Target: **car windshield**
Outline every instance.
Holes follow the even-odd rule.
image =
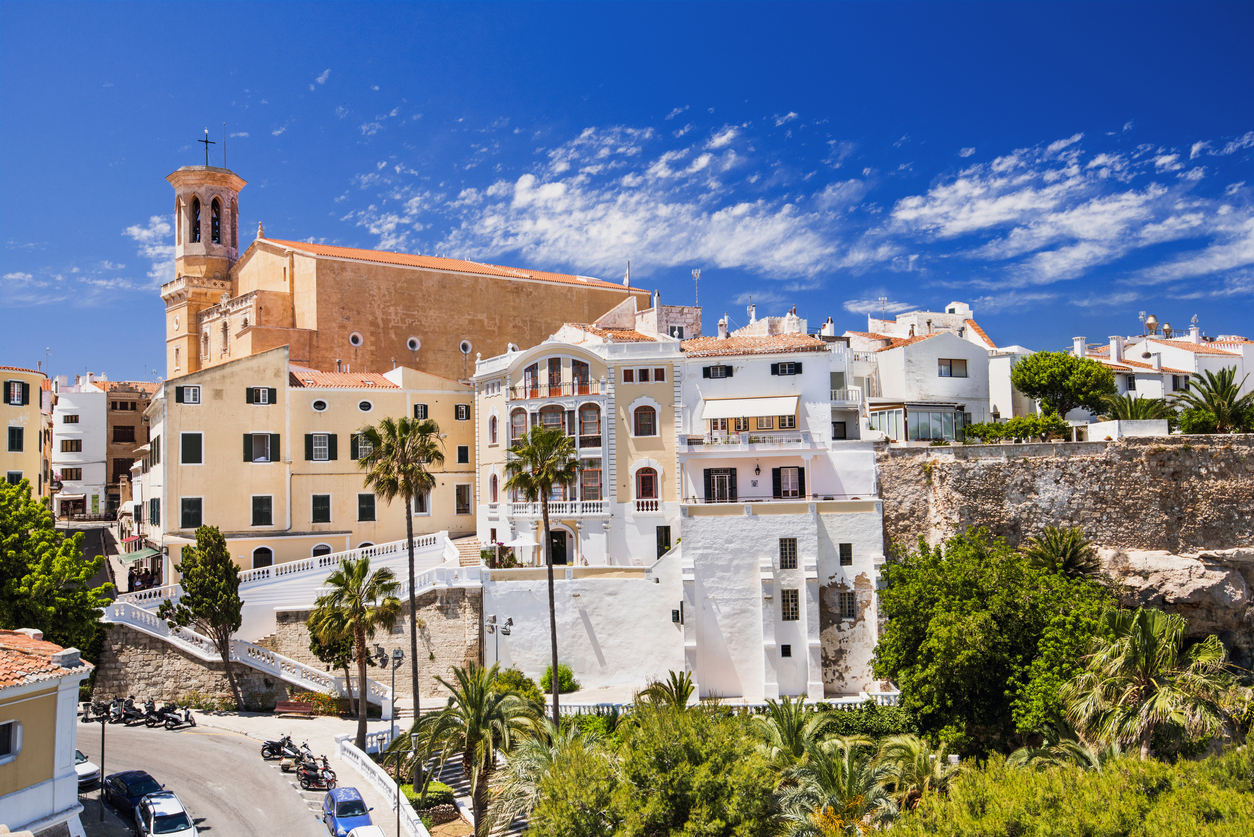
[[[127,795],[133,797],[140,797],[160,791],[161,787],[155,780],[150,777],[145,777],[142,779],[137,779],[127,785]]]
[[[348,800],[339,803],[337,807],[337,816],[342,817],[352,817],[363,816],[367,814],[367,810],[364,801],[360,800]]]
[[[88,761],[87,757],[79,750],[76,750],[76,763],[82,763]]]
[[[153,834],[172,834],[192,828],[192,824],[187,814],[181,813],[159,816],[154,819],[153,826]]]

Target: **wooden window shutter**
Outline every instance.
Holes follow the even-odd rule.
[[[729,478],[729,490],[730,500],[735,503],[738,499],[737,480],[737,469],[730,469]]]
[[[798,467],[798,493],[801,498],[805,498],[807,495],[806,488],[805,471],[805,467]]]
[[[730,365],[725,365],[724,367],[725,373],[725,377],[729,378],[733,377],[734,368]]]
[[[269,461],[274,462],[281,461],[282,457],[280,451],[280,434],[272,433],[270,436],[270,452]]]
[[[246,404],[253,404],[255,399],[254,398],[254,388],[248,387],[250,388],[246,388]]]
[[[707,502],[711,500],[713,493],[711,471],[711,469],[704,469],[704,497]]]
[[[184,403],[184,387],[179,386],[175,388],[175,403]]]
[[[711,377],[711,367],[705,366],[707,367],[703,367],[703,378],[707,378],[707,379]]]
[[[776,376],[780,375],[779,374],[780,363],[772,363],[771,366],[771,375]]]
[[[313,460],[313,434],[304,434],[305,461],[309,461]]]
[[[277,396],[277,388],[268,388],[268,404],[275,404]]]
[[[22,405],[24,406],[30,404],[30,386],[28,382],[22,382]]]
[[[252,462],[252,435],[246,433],[243,437],[243,458],[245,462]]]
[[[782,494],[782,487],[781,468],[772,468],[772,475],[773,497],[776,498],[781,498]]]
[[[801,374],[803,367],[801,362],[796,362],[794,365],[795,374]]]
[[[350,437],[350,458],[355,461],[359,459],[359,438],[357,434],[352,434]]]
[[[333,461],[337,459],[337,434],[328,434],[328,459]]]

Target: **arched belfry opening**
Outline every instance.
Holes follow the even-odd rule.
[[[211,241],[215,244],[221,244],[222,237],[221,234],[222,223],[221,212],[221,203],[219,199],[215,197],[212,201],[211,206]]]
[[[193,197],[191,205],[190,216],[190,226],[188,239],[190,243],[201,243],[201,204],[198,197]]]

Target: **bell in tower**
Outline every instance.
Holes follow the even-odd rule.
[[[238,195],[247,182],[228,169],[206,165],[181,167],[166,178],[176,191],[174,223],[175,235],[175,278],[162,286],[161,293],[167,309],[167,379],[202,369],[204,349],[199,333],[200,312],[218,303],[224,293],[235,296],[230,271],[239,255],[238,222]]]

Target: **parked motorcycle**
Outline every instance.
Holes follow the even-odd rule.
[[[319,758],[314,758],[300,762],[297,770],[299,782],[303,790],[316,789],[334,789],[338,783],[335,772],[330,768],[326,756]]]
[[[99,722],[103,718],[107,719],[109,717],[110,703],[103,701],[88,701],[83,703],[83,710],[81,721],[85,723]]]
[[[262,759],[269,760],[298,757],[300,751],[293,743],[290,735],[285,735],[277,740],[266,740],[261,747]]]
[[[122,698],[116,697],[110,702],[108,723],[112,724],[123,723],[126,719],[126,701]]]
[[[181,709],[177,707],[168,707],[169,711],[163,711],[164,723],[167,730],[172,730],[184,725],[192,727],[196,727],[196,722],[192,714],[190,707],[185,707]]]
[[[145,725],[150,728],[160,725],[163,720],[161,716],[161,712],[157,709],[155,702],[151,697],[145,702],[143,710],[145,718],[144,719]]]
[[[289,772],[303,763],[311,761],[316,758],[311,751],[307,742],[304,742],[299,749],[295,749],[290,753],[285,753],[280,762],[280,767],[283,772]]]
[[[146,722],[147,717],[147,713],[143,710],[135,706],[133,695],[128,697],[123,703],[123,723],[127,726],[131,726]]]

